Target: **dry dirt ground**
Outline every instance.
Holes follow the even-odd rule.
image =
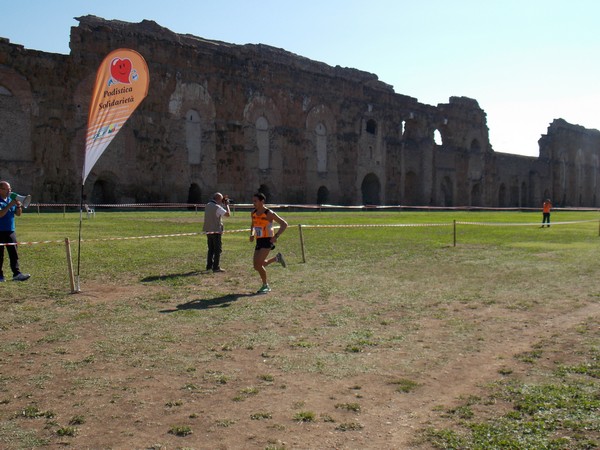
[[[527,310],[499,310],[493,307],[460,310],[464,320],[479,327],[481,338],[470,351],[453,351],[451,336],[445,335],[436,318],[422,319],[409,345],[386,348],[370,347],[360,355],[361,363],[379,367],[390,367],[390,371],[376,370],[347,377],[330,376],[312,371],[286,370],[280,362],[303,351],[302,345],[271,348],[244,345],[213,348],[212,359],[203,357],[187,371],[156,370],[152,361],[144,361],[143,355],[131,355],[136,361],[126,365],[106,357],[95,357],[91,342],[98,342],[107,330],[90,319],[84,328],[69,329],[77,338],[58,343],[48,337],[48,324],[43,321],[23,323],[17,328],[0,330],[3,342],[23,343],[0,357],[0,415],[4,424],[5,448],[32,448],[26,432],[46,440],[46,448],[101,449],[427,449],[432,447],[418,438],[426,427],[444,427],[449,419],[439,411],[451,408],[470,396],[485,396],[486,384],[501,378],[499,370],[509,366],[514,377],[527,374],[531,367],[513,358],[544,341],[547,350],[543,356],[549,364],[572,358],[577,339],[577,327],[591,321],[598,325],[600,305],[593,299],[561,313],[545,310],[543,304]],[[89,285],[77,297],[77,302],[99,310],[126,299],[158,294],[164,287],[143,285],[131,286]],[[166,298],[155,310],[145,311],[159,321],[167,312],[187,309],[202,313],[210,307],[244,308],[244,304],[265,301],[266,296],[225,296],[209,305],[194,304],[195,294],[190,292],[190,301]],[[324,309],[332,307],[333,300],[326,305],[300,311],[297,319],[308,328],[322,326]],[[164,348],[193,358],[198,346],[197,339],[176,339]],[[399,392],[394,382],[405,375],[396,370],[404,360],[411,360],[405,376],[419,385],[408,393]],[[223,332],[233,337],[256,331],[257,325],[237,321]],[[22,412],[34,404],[41,417],[25,418]],[[76,435],[59,436],[56,429],[68,427],[71,421]],[[316,414],[313,422],[296,420],[302,411]],[[189,426],[190,434],[178,437],[176,427]],[[426,356],[436,353],[436,362]],[[54,319],[59,325],[63,319],[59,316]],[[354,411],[351,405],[359,405],[360,410]],[[494,320],[502,313],[502,321]]]

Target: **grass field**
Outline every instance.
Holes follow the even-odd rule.
[[[19,242],[53,242],[19,246],[22,270],[33,274],[29,282],[0,284],[4,314],[0,318],[0,447],[12,449],[45,447],[172,449],[254,448],[258,449],[333,448],[589,449],[600,446],[599,348],[599,213],[554,211],[552,227],[540,229],[541,213],[497,212],[279,212],[291,224],[277,246],[285,255],[289,267],[269,266],[271,294],[253,296],[261,281],[252,268],[252,244],[248,243],[249,212],[239,211],[225,221],[223,274],[203,274],[206,243],[200,232],[203,212],[97,212],[96,218],[83,220],[80,260],[80,293],[70,293],[64,238],[70,238],[74,267],[77,272],[79,213],[36,213],[30,210],[17,221]]]

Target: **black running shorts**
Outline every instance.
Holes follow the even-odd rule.
[[[256,243],[255,250],[263,249],[266,248],[272,250],[275,248],[275,244],[271,243],[270,237],[266,238],[258,238],[256,239]]]

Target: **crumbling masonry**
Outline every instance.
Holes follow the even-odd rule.
[[[70,56],[29,50],[0,38],[0,178],[9,180],[17,192],[32,193],[36,202],[77,202],[79,198],[88,107],[97,68],[107,53],[118,48],[131,48],[144,55],[150,70],[150,93],[98,161],[83,187],[89,203],[205,202],[214,190],[224,191],[240,202],[250,202],[252,194],[259,189],[267,194],[269,202],[354,205],[369,204],[463,206],[539,207],[545,197],[562,206],[598,206],[600,132],[555,119],[539,141],[539,158],[493,152],[489,140],[486,115],[473,98],[451,97],[448,104],[426,105],[409,96],[398,94],[373,74],[349,68],[333,67],[266,45],[235,45],[172,32],[149,20],[134,24],[86,16],[71,31]]]

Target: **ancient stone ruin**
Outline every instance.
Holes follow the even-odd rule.
[[[373,74],[350,68],[334,67],[265,45],[235,45],[172,32],[149,20],[136,24],[85,16],[72,29],[69,56],[29,50],[0,38],[0,178],[9,180],[17,192],[32,193],[36,202],[79,202],[88,106],[97,68],[107,53],[118,48],[131,48],[145,56],[150,72],[150,92],[105,152],[89,175],[83,190],[90,204],[178,202],[203,204],[214,190],[225,192],[240,202],[248,203],[256,190],[265,192],[270,203],[308,204],[539,207],[545,197],[562,206],[598,206],[600,132],[555,119],[539,141],[539,158],[496,153],[489,142],[486,114],[473,99],[452,96],[447,104],[426,105],[409,96],[399,94]]]

